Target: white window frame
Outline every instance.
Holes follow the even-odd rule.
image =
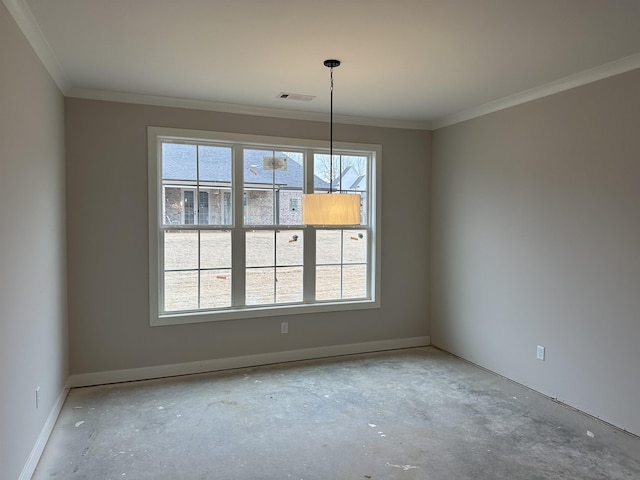
[[[334,142],[334,154],[369,153],[371,159],[368,176],[370,185],[367,190],[368,214],[368,286],[369,298],[365,299],[326,301],[304,300],[300,303],[251,306],[214,310],[162,313],[160,307],[162,296],[160,291],[163,262],[163,251],[161,243],[163,206],[162,193],[161,151],[160,146],[163,140],[187,140],[191,142],[221,142],[240,147],[264,147],[268,149],[304,149],[329,153],[327,141],[320,141],[278,137],[237,134],[148,126],[148,200],[149,222],[149,288],[150,326],[158,326],[312,313],[380,308],[381,229],[380,224],[382,149],[380,145],[355,143]],[[313,227],[301,225],[290,228],[303,229],[305,238],[304,264],[308,265],[315,260],[315,231],[324,227]],[[238,219],[242,219],[242,187],[233,191],[234,199],[232,217],[236,220],[230,229],[241,232],[255,228],[238,224]],[[244,274],[243,262],[244,254],[238,254],[239,246],[234,239],[232,258],[234,276],[237,269]],[[306,191],[313,191],[313,170],[308,167],[305,181]],[[238,161],[233,164],[233,176],[241,174],[242,167]],[[306,267],[304,275],[310,275]],[[233,235],[236,239],[242,235]],[[232,290],[232,296],[238,293]],[[244,240],[239,244],[244,245]]]

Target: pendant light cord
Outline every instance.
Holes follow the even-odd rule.
[[[330,176],[329,181],[330,185],[329,194],[333,193],[333,180],[332,176],[333,154],[333,92],[334,88],[333,73],[333,66],[330,69]]]

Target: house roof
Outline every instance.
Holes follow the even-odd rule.
[[[362,191],[366,190],[366,175],[360,174],[351,166],[349,166],[343,171],[341,175],[332,182],[334,188],[340,188],[341,190]]]
[[[162,180],[185,181],[195,181],[198,176],[201,181],[229,184],[231,180],[231,161],[232,155],[231,148],[227,147],[171,143],[163,143],[162,152]],[[302,165],[286,153],[279,151],[246,149],[244,156],[244,166],[243,171],[245,184],[254,185],[278,185],[282,188],[302,188],[304,178]],[[286,169],[271,170],[264,168],[264,159],[275,157],[286,158]],[[329,184],[316,175],[314,179],[316,187],[323,188],[328,188]]]

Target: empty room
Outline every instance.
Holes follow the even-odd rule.
[[[89,479],[640,479],[640,0],[354,0],[350,1],[236,0],[2,0],[0,16],[0,480]]]

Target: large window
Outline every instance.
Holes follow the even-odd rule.
[[[379,306],[379,229],[377,195],[379,184],[380,147],[375,145],[334,144],[334,155],[331,159],[325,142],[149,127],[149,212],[151,325],[160,325],[344,309],[373,308]],[[329,189],[361,196],[360,224],[341,228],[302,226],[301,198],[304,193],[330,192]]]

